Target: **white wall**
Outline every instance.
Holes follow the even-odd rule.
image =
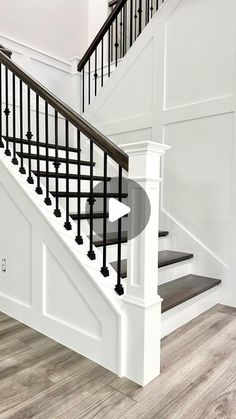
[[[7,0],[9,1],[0,0],[0,22],[1,34],[5,35],[15,40],[23,43],[62,59],[70,59],[75,56],[81,57],[104,21],[107,15],[108,9],[107,0],[51,0],[47,2],[38,0]]]
[[[223,4],[221,0],[167,0],[163,6],[133,46],[105,86],[86,111],[86,117],[114,141],[118,144],[143,139],[162,140],[173,147],[166,155],[163,172],[164,180],[162,207],[162,228],[166,227],[170,229],[170,242],[173,249],[194,252],[193,273],[217,276],[223,280],[222,293],[222,302],[236,306],[235,256],[236,246],[235,209],[236,153],[234,145],[236,138],[236,42],[236,4],[234,0],[230,0]]]
[[[88,6],[88,43],[90,44],[104,23],[106,19],[108,16],[108,4],[109,0],[87,0]]]

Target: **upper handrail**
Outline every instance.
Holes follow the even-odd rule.
[[[128,171],[128,155],[118,147],[110,140],[95,128],[68,105],[63,102],[26,72],[11,60],[2,52],[0,50],[0,63],[3,64],[22,81],[50,105],[67,120],[78,129],[95,144],[117,163],[125,170]]]
[[[113,7],[116,3],[117,5],[118,0],[111,0],[108,4],[109,7]]]
[[[0,51],[1,51],[10,58],[11,58],[12,54],[12,52],[8,49],[1,45],[0,46]]]
[[[116,5],[113,10],[108,17],[98,33],[83,56],[78,65],[78,71],[81,72],[89,59],[100,43],[102,39],[108,31],[112,24],[115,20],[117,16],[122,9],[127,0],[116,0],[118,1]]]

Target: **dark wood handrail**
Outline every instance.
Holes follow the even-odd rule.
[[[112,7],[117,4],[118,0],[111,0],[108,5],[110,6],[108,7]]]
[[[75,111],[54,95],[37,81],[12,61],[2,52],[0,50],[0,63],[4,64],[7,68],[43,99],[68,121],[78,129],[95,144],[117,163],[125,170],[128,171],[128,155],[125,153],[111,141],[95,128]]]
[[[102,27],[96,36],[86,52],[80,61],[78,65],[78,71],[81,72],[89,59],[98,46],[105,35],[108,31],[112,24],[123,7],[127,0],[119,0],[116,5],[112,12],[110,14]]]
[[[1,45],[0,46],[0,51],[1,51],[10,58],[11,58],[12,54],[12,52],[8,49]]]

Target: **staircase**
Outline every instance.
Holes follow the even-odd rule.
[[[108,283],[115,278],[114,289],[115,298],[119,298],[119,305],[126,304],[124,297],[129,297],[129,274],[138,260],[129,258],[130,254],[144,256],[138,249],[134,250],[128,239],[129,219],[121,219],[109,231],[108,214],[108,201],[111,197],[126,203],[130,197],[123,187],[123,179],[129,177],[134,169],[133,163],[129,168],[130,155],[119,148],[72,109],[53,95],[20,68],[2,51],[0,55],[0,146],[4,151],[6,159],[11,159],[13,165],[19,167],[19,171],[38,196],[44,196],[44,202],[48,209],[52,208],[55,217],[63,222],[64,228],[77,245],[79,250],[87,246],[87,256],[92,269],[95,259],[103,261],[97,276],[102,275]],[[106,78],[110,77],[112,72],[144,29],[160,6],[160,2],[137,2],[120,0],[116,4],[103,27],[79,64],[78,70],[82,73],[82,111],[91,103],[92,97],[98,95],[98,87],[102,88]],[[154,300],[159,295],[163,300],[161,311],[165,313],[177,308],[181,309],[183,304],[220,285],[221,280],[192,273],[194,254],[184,251],[170,248],[168,241],[173,232],[155,229],[150,238],[150,249],[159,240],[155,250],[158,261],[155,266],[154,278],[158,276],[158,288],[156,280]],[[117,190],[110,191],[109,187],[111,180],[115,175],[118,179]],[[150,378],[142,380],[135,378],[135,374],[131,372],[124,375],[144,385]],[[101,182],[103,192],[97,192],[95,188]],[[99,202],[99,211],[95,209],[95,202]],[[147,252],[149,244],[145,241],[144,247]],[[146,279],[147,266],[142,276]],[[96,222],[102,230],[97,232]],[[155,212],[154,219],[159,219],[159,215]],[[155,326],[155,316],[150,324]],[[132,342],[133,349],[138,341]],[[157,375],[158,365],[153,376]]]
[[[78,70],[82,75],[82,95],[81,93],[82,104],[81,108],[83,112],[104,85],[105,81],[109,79],[112,73],[143,31],[155,14],[160,8],[165,0],[121,0],[112,2],[108,4],[112,11],[97,35],[80,61],[78,65]]]

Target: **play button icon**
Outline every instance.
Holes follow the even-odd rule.
[[[140,235],[148,223],[151,212],[149,197],[143,188],[133,180],[123,177],[122,180],[122,197],[120,202],[119,197],[120,178],[116,177],[111,177],[106,186],[107,186],[106,214],[104,212],[104,180],[97,183],[93,190],[94,194],[97,195],[93,202],[93,211],[92,226],[95,238],[99,237],[102,241],[104,236],[104,220],[106,220],[106,227],[107,241],[116,241],[118,233],[118,224],[121,223],[123,237],[127,237],[127,231],[130,240]],[[90,225],[90,203],[87,199],[85,205],[86,219]]]
[[[130,207],[129,207],[121,202],[113,198],[110,198],[109,201],[109,220],[110,222],[114,222],[126,215],[130,213],[131,211]]]

